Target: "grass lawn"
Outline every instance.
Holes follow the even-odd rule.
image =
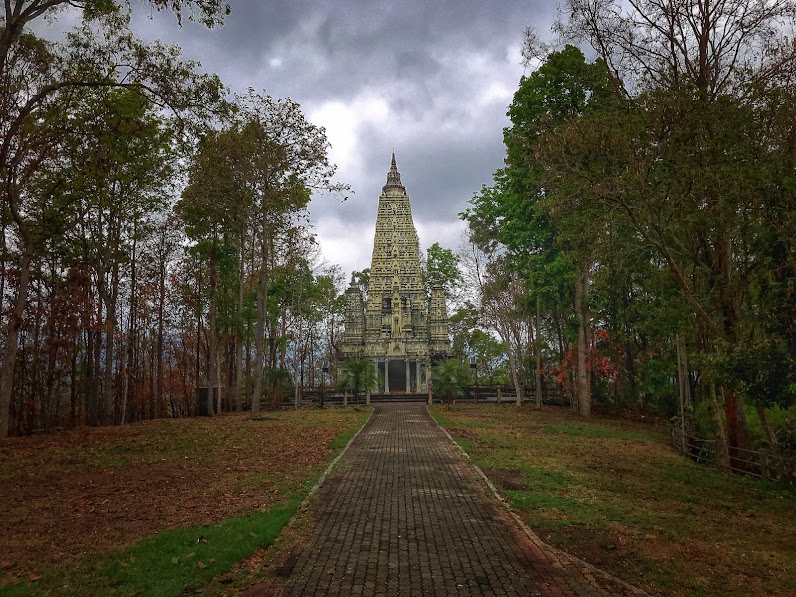
[[[431,412],[499,488],[532,529],[546,541],[656,595],[706,596],[796,595],[796,489],[730,476],[683,459],[668,446],[666,434],[646,425],[599,418],[585,420],[566,409],[547,407],[541,411],[513,405],[474,405],[432,406]]]
[[[149,421],[121,427],[85,428],[32,437],[11,439],[0,443],[0,493],[3,497],[3,529],[0,535],[0,595],[182,595],[187,589],[193,590],[237,565],[272,542],[327,465],[367,418],[370,408],[269,412],[257,421],[236,413],[213,418]]]

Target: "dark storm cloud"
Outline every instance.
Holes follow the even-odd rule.
[[[180,44],[186,57],[201,62],[203,70],[217,73],[233,92],[243,92],[249,87],[297,100],[314,123],[327,127],[340,180],[351,184],[355,194],[345,203],[325,197],[313,201],[312,212],[322,249],[331,262],[340,263],[347,271],[368,266],[377,200],[389,166],[390,152],[395,148],[404,183],[411,197],[416,222],[425,247],[436,240],[455,249],[461,229],[457,216],[473,193],[490,182],[492,172],[503,164],[502,128],[508,124],[504,112],[523,72],[519,54],[525,27],[533,26],[544,35],[553,19],[556,3],[470,0],[337,1],[332,2],[231,0],[232,12],[222,27],[211,30],[187,21],[180,30],[171,15],[153,12],[143,3],[134,5],[133,29],[145,39]]]

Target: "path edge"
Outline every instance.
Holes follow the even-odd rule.
[[[370,421],[375,410],[372,406],[368,417],[362,425],[350,439],[341,451],[329,465],[312,488],[296,510],[297,513],[306,508],[312,498],[320,489],[327,478],[355,440],[364,429]],[[291,517],[291,523],[295,516]]]
[[[649,594],[619,578],[576,557],[544,542],[539,537],[522,519],[510,504],[506,501],[492,482],[479,466],[475,464],[469,454],[455,440],[445,428],[441,426],[428,410],[428,405],[426,405],[426,412],[435,423],[445,434],[458,451],[462,454],[469,465],[474,469],[489,488],[493,495],[505,510],[509,513],[516,523],[524,532],[534,544],[544,551],[548,551],[566,559],[577,565],[587,569],[592,573],[616,583],[639,597],[650,597]]]
[[[372,406],[369,416],[325,470],[296,509],[292,516],[282,528],[278,535],[280,535],[287,529],[291,528],[300,515],[308,509],[311,499],[316,495],[327,478],[355,440],[371,420],[375,409]]]
[[[302,501],[271,543],[265,549],[267,550],[272,548],[280,537],[282,537],[286,530],[290,529],[296,522],[307,510],[314,495],[317,494],[324,482],[347,451],[349,447],[371,420],[375,409],[372,407],[369,415],[362,425],[346,444],[340,452],[327,467]],[[273,593],[267,591],[273,586],[269,584],[274,582],[274,577],[267,577],[260,582],[256,582],[247,588],[241,591],[241,596],[246,597],[260,595],[257,591],[258,587],[267,587],[265,594],[270,595]],[[283,590],[279,587],[277,595],[281,595]]]

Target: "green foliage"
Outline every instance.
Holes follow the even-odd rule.
[[[796,404],[796,356],[789,352],[784,339],[773,338],[737,347],[731,352],[720,359],[718,366],[722,370],[721,381],[746,397],[753,403],[768,408],[775,406],[786,409]]]
[[[471,301],[467,301],[449,316],[449,327],[452,337],[452,355],[460,360],[464,360],[468,353],[470,333],[478,326],[479,316],[478,308]]]
[[[269,387],[273,389],[278,389],[284,395],[291,394],[293,391],[293,382],[290,373],[287,369],[279,367],[270,367],[266,373],[266,379]]]
[[[444,397],[445,401],[448,403],[463,395],[464,389],[469,383],[469,371],[466,365],[455,359],[448,359],[435,366],[432,370],[432,385],[435,395]]]
[[[427,291],[430,291],[430,285],[434,283],[438,283],[442,285],[448,298],[454,297],[464,280],[460,267],[460,257],[451,250],[441,247],[436,241],[426,250],[426,281]]]
[[[544,315],[542,352],[567,367],[574,362],[572,302],[576,271],[587,271],[592,340],[590,362],[599,356],[614,374],[609,382],[597,376],[592,366],[591,387],[596,399],[670,416],[677,406],[675,337],[686,340],[681,351],[690,364],[694,408],[706,432],[712,428],[708,384],[723,383],[727,392],[760,405],[788,407],[796,403],[796,333],[794,329],[796,274],[793,258],[795,231],[793,149],[790,139],[794,87],[766,71],[722,62],[729,81],[756,80],[746,88],[714,90],[712,76],[671,78],[679,62],[641,62],[639,70],[656,74],[630,91],[613,67],[637,82],[638,73],[625,63],[587,62],[579,49],[568,46],[546,55],[538,69],[522,79],[507,112],[512,124],[504,130],[506,166],[494,174],[494,185],[477,192],[465,213],[471,241],[522,280],[525,292],[508,318],[521,325],[539,297]],[[652,11],[651,20],[633,24],[647,30],[650,36],[620,50],[630,56],[652,56],[665,33],[652,24],[660,15],[647,3],[627,9],[632,12]],[[572,29],[590,40],[612,39],[621,34],[584,14],[585,4],[571,4]],[[464,353],[466,336],[454,334],[454,348]],[[605,17],[630,25],[633,18],[606,12]],[[611,3],[596,3],[594,11],[612,11]],[[684,50],[667,42],[664,54]],[[772,12],[748,27],[759,29]],[[743,420],[733,420],[730,427],[743,429]],[[560,369],[565,384],[572,374]],[[612,45],[595,47],[599,54]],[[551,350],[556,335],[558,351]]]
[[[478,364],[479,383],[483,385],[493,385],[497,383],[506,383],[508,379],[505,345],[490,334],[479,327],[479,316],[477,308],[470,302],[466,301],[450,317],[450,328],[453,340],[452,349],[452,356],[461,361],[469,361],[469,357],[475,356]]]
[[[208,27],[222,24],[224,16],[230,15],[230,7],[228,3],[222,0],[150,0],[150,5],[157,11],[166,10],[170,11],[176,16],[178,23],[182,24],[183,17],[186,12],[190,20],[199,22]],[[82,4],[84,18],[91,20],[110,17],[118,14],[130,5],[116,0],[93,0]],[[60,4],[74,4],[64,0],[49,3],[53,6],[49,10],[57,9]]]
[[[677,388],[673,380],[675,368],[674,364],[668,363],[656,358],[652,358],[642,365],[639,375],[640,381],[640,391],[639,396],[641,408],[653,412],[667,416],[675,415],[677,400],[676,394]]]
[[[352,389],[354,392],[354,400],[358,404],[360,391],[372,389],[377,386],[378,380],[375,363],[371,359],[365,358],[349,358],[342,362],[338,369],[338,374],[336,384],[340,390]]]
[[[175,208],[185,224],[186,232],[192,240],[210,239],[216,243],[231,232],[239,238],[244,232],[251,219],[255,200],[250,181],[250,140],[238,124],[226,130],[209,132],[200,142],[189,170],[189,182]]]
[[[363,295],[366,298],[368,289],[370,277],[370,268],[365,268],[360,271],[356,271],[352,272],[352,278],[359,288]]]

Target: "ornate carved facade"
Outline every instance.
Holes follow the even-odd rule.
[[[443,287],[433,284],[428,299],[424,288],[419,253],[418,237],[413,222],[409,197],[401,181],[393,153],[391,166],[379,200],[369,282],[366,302],[354,280],[346,292],[347,301],[344,338],[341,344],[342,357],[363,356],[376,360],[380,381],[380,392],[426,392],[430,364],[449,351],[448,321]]]

